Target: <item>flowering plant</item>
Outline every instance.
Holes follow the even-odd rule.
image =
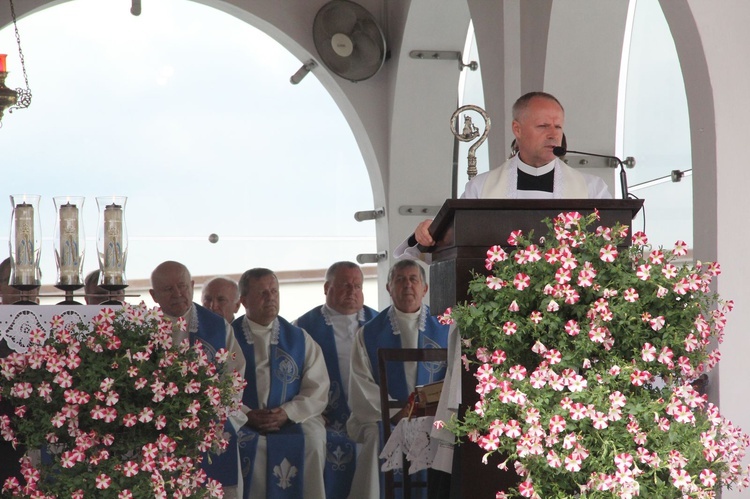
[[[163,320],[160,309],[126,305],[116,311],[105,308],[87,324],[67,327],[59,316],[52,320],[49,340],[41,329],[31,332],[31,345],[26,353],[13,353],[0,361],[0,394],[15,406],[15,416],[0,418],[0,430],[5,439],[28,449],[22,461],[23,485],[15,476],[7,479],[2,491],[16,497],[51,498],[216,497],[223,496],[221,485],[207,478],[200,466],[205,452],[226,448],[224,425],[230,412],[236,410],[244,382],[240,374],[225,368],[229,353],[220,349],[211,363],[199,342],[172,345],[172,323]],[[42,449],[41,463],[33,463],[29,455],[32,449]]]
[[[693,386],[696,379],[716,365],[721,356],[711,346],[722,341],[725,315],[733,306],[710,291],[711,280],[721,272],[717,263],[680,265],[676,260],[687,255],[687,245],[679,240],[673,250],[651,249],[645,233],[634,233],[628,246],[628,226],[618,225],[588,230],[599,219],[597,211],[585,217],[577,213],[565,213],[545,222],[551,232],[538,242],[516,230],[509,236],[508,245],[517,247],[508,253],[498,245],[488,250],[486,264],[492,275],[475,277],[469,287],[474,303],[457,305],[449,315],[457,323],[463,342],[465,367],[475,366],[479,401],[460,419],[446,423],[454,433],[478,444],[488,454],[499,452],[505,460],[500,467],[512,466],[521,478],[511,490],[497,492],[498,499],[514,494],[529,498],[608,497],[713,498],[717,487],[747,487],[749,471],[740,465],[750,438],[721,416],[717,407]]]

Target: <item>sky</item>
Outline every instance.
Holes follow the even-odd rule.
[[[638,1],[636,5],[631,42],[625,100],[623,146],[624,156],[635,156],[636,166],[626,172],[630,186],[670,175],[671,171],[691,169],[692,165],[689,120],[686,94],[679,61],[668,25],[658,2]],[[641,213],[633,226],[647,233],[653,244],[672,248],[675,241],[684,239],[691,247],[693,242],[692,209],[692,176],[687,176],[677,183],[668,182],[639,190],[633,193],[644,200],[645,222]]]
[[[376,251],[374,223],[354,221],[353,212],[374,207],[367,171],[351,131],[332,99],[312,73],[295,87],[288,79],[303,64],[277,43],[252,26],[218,10],[183,0],[144,2],[140,17],[131,16],[129,1],[76,0],[51,7],[18,21],[32,96],[30,108],[5,114],[0,132],[5,194],[41,194],[40,218],[42,231],[41,265],[44,285],[56,281],[53,238],[56,215],[52,199],[56,196],[84,196],[83,221],[86,238],[85,273],[96,268],[96,240],[99,223],[96,197],[128,196],[125,214],[128,237],[127,278],[146,278],[157,264],[170,258],[184,262],[195,275],[238,273],[257,265],[278,270],[326,268],[332,262]],[[24,87],[15,36],[11,25],[0,31],[0,53],[8,53],[8,87]],[[11,202],[0,199],[0,248],[7,243],[10,232]],[[218,243],[209,242],[209,234],[218,234]]]

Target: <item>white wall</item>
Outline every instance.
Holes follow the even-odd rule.
[[[747,153],[747,118],[750,114],[750,101],[748,97],[747,82],[750,78],[750,59],[747,55],[750,39],[746,24],[750,16],[750,3],[740,0],[727,1],[717,4],[708,0],[690,0],[689,5],[696,24],[707,63],[715,115],[715,169],[704,184],[694,178],[695,199],[696,259],[711,259],[714,255],[721,264],[723,273],[719,278],[717,290],[723,297],[735,300],[735,310],[729,315],[725,341],[721,349],[723,357],[719,367],[719,396],[722,413],[746,431],[750,431],[750,400],[747,381],[750,377],[750,364],[747,359],[750,348],[750,336],[746,333],[750,322],[750,293],[747,286],[747,248],[750,241],[750,233],[743,224],[747,208],[747,184],[750,177],[744,164]],[[747,492],[728,491],[722,496],[726,499],[745,497]],[[701,170],[712,167],[711,162],[694,164],[694,169]],[[704,227],[702,241],[697,237],[699,228]],[[694,128],[693,133],[699,135],[705,128]]]

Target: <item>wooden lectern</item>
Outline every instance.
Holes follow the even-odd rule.
[[[442,314],[445,309],[468,299],[468,284],[472,278],[472,271],[486,275],[485,261],[488,248],[494,245],[509,246],[507,240],[511,231],[520,229],[527,235],[533,231],[535,237],[545,236],[548,230],[543,220],[565,212],[578,211],[584,216],[598,209],[601,225],[610,227],[617,223],[629,225],[642,206],[644,200],[592,200],[586,199],[510,200],[502,199],[468,200],[446,200],[432,223],[430,232],[437,243],[433,250],[430,271],[430,302],[433,313]],[[484,466],[481,461],[483,452],[476,444],[466,443],[458,447],[454,457],[454,470],[452,490],[464,497],[475,499],[494,499],[496,492],[514,483],[518,477],[512,472],[503,472],[497,469],[500,459],[496,454]],[[475,389],[476,382],[471,373],[462,370],[462,415],[466,407],[472,407],[478,399]]]

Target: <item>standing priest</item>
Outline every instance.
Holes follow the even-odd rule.
[[[476,176],[467,183],[462,199],[608,199],[612,197],[604,181],[599,177],[582,173],[567,165],[554,154],[553,150],[562,144],[565,114],[561,103],[551,94],[541,92],[530,92],[520,97],[513,106],[512,129],[517,147],[517,153],[499,167]],[[418,258],[417,242],[426,247],[436,244],[428,230],[432,221],[426,220],[419,224],[412,236],[395,249],[394,255],[398,257],[405,254]]]
[[[512,111],[512,129],[515,139],[515,146],[511,158],[499,167],[477,176],[467,183],[462,199],[611,199],[611,195],[604,181],[598,177],[582,173],[569,166],[555,155],[555,148],[564,144],[565,138],[563,132],[565,113],[562,105],[553,95],[543,92],[531,92],[522,96],[514,103]],[[432,220],[425,220],[418,225],[413,235],[394,250],[395,258],[405,256],[430,260],[430,254],[422,255],[417,246],[430,247],[436,244],[429,231]],[[461,400],[460,379],[451,379],[450,371],[445,381],[444,390],[436,419],[448,420],[451,413],[456,414]],[[449,362],[452,366],[460,365],[460,347],[458,334],[453,334],[450,341]],[[432,437],[450,443],[455,439],[446,429],[432,431]],[[451,466],[447,465],[442,471],[449,471]]]

